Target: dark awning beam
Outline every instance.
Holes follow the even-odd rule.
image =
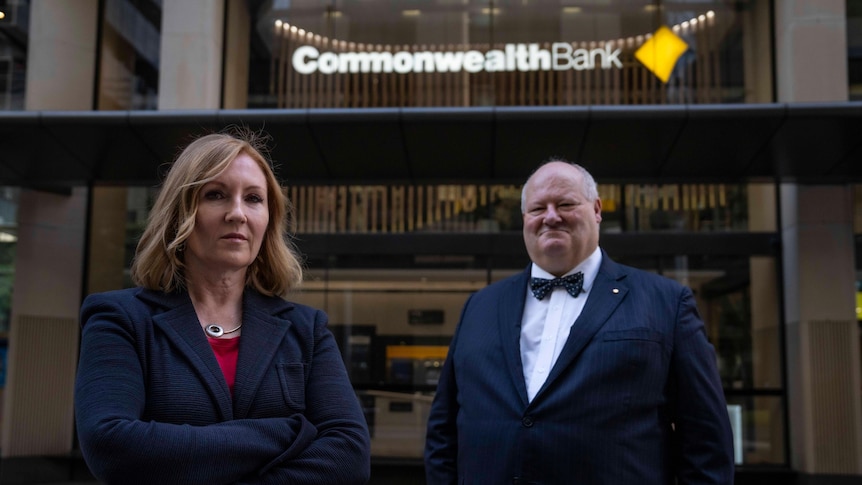
[[[154,111],[37,111],[0,113],[0,185],[69,187],[90,184],[156,185],[165,167],[194,136],[237,124],[272,135],[271,152],[279,177],[291,183],[432,183],[465,182],[521,183],[539,162],[555,155],[584,164],[601,182],[634,183],[780,181],[819,184],[862,182],[862,102],[834,103],[711,105],[337,109]]]

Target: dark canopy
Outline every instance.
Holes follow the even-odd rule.
[[[165,166],[192,137],[236,124],[264,130],[272,136],[271,152],[279,177],[292,183],[413,183],[472,182],[521,183],[537,163],[554,155],[584,164],[601,182],[727,182],[775,180],[817,183],[862,182],[862,103],[638,106],[362,109],[38,112],[0,112],[0,184],[39,187],[66,187],[91,183],[148,185],[157,183]]]

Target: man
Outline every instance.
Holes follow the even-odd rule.
[[[471,296],[466,303],[448,355],[429,416],[425,455],[427,484],[525,484],[606,485],[733,484],[732,436],[714,351],[707,339],[690,290],[667,278],[617,264],[598,247],[601,204],[593,178],[583,167],[558,160],[541,165],[523,186],[522,203],[524,243],[532,263],[524,272],[493,284]],[[555,283],[543,286],[537,277]]]

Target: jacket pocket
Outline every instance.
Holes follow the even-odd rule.
[[[277,366],[279,377],[281,382],[282,392],[287,405],[291,408],[301,412],[305,410],[305,370],[306,364],[300,363],[282,363]]]
[[[660,343],[664,342],[664,337],[662,333],[648,327],[637,327],[629,329],[611,331],[605,332],[603,340],[606,341],[635,340],[649,341]]]
[[[658,345],[662,349],[665,354],[670,354],[671,350],[671,345],[666,339],[664,334],[650,327],[634,327],[626,329],[609,331],[604,334],[603,339],[604,342],[616,342],[619,344],[624,344],[628,342],[632,344],[651,342]]]

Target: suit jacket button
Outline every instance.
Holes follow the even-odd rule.
[[[530,427],[533,426],[534,423],[531,417],[527,416],[522,419],[522,425],[526,427]]]

